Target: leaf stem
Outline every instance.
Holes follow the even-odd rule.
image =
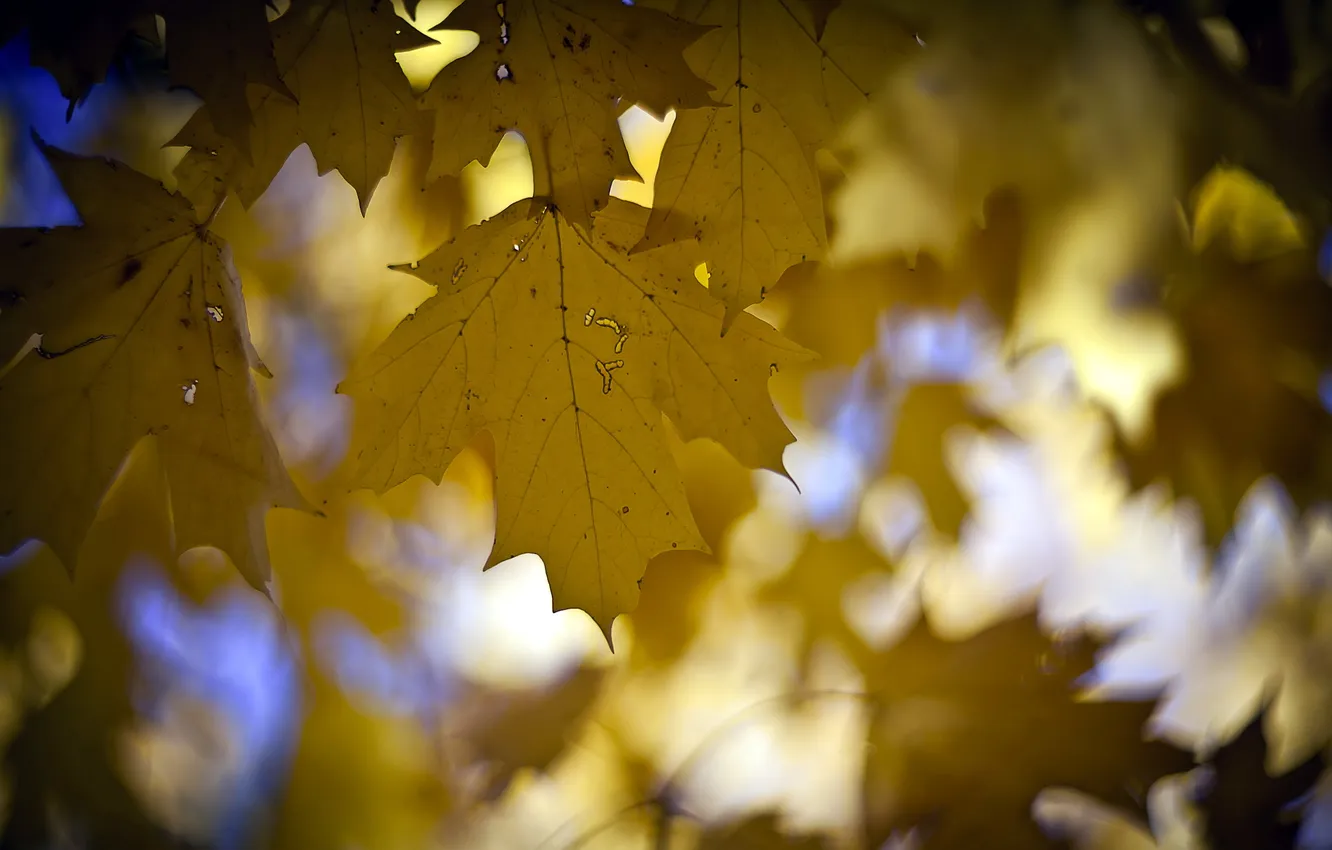
[[[226,192],[224,191],[219,196],[208,215],[198,226],[200,232],[208,231],[218,215],[226,200]]]

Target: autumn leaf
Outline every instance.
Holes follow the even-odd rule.
[[[272,24],[273,45],[282,88],[250,88],[247,101],[255,123],[247,146],[228,140],[227,122],[210,104],[192,117],[169,145],[192,147],[175,171],[183,192],[205,210],[231,189],[247,208],[263,193],[296,147],[308,143],[321,173],[336,169],[356,191],[364,214],[376,183],[388,172],[397,138],[427,127],[394,53],[435,44],[396,15],[390,4],[365,0],[295,0],[288,12]]]
[[[349,526],[352,520],[354,503],[348,498],[326,507],[322,517],[291,510],[272,511],[269,515],[267,525],[280,607],[288,621],[313,651],[312,631],[320,615],[332,611],[348,614],[375,635],[387,634],[401,628],[406,620],[402,600],[391,595],[381,583],[376,583],[349,554]]]
[[[963,426],[983,432],[1001,428],[999,421],[986,413],[970,398],[968,389],[962,384],[932,383],[916,385],[908,389],[900,407],[884,471],[889,475],[901,475],[911,480],[920,492],[935,528],[950,539],[955,540],[971,505],[959,488],[948,465],[945,444],[956,427]]]
[[[414,718],[365,713],[328,684],[316,679],[313,696],[303,723],[287,780],[266,846],[278,850],[305,850],[316,847],[353,847],[376,850],[425,846],[455,802],[438,770],[439,764],[433,741]]]
[[[984,225],[970,227],[961,238],[957,256],[946,265],[928,251],[911,258],[898,255],[839,266],[812,264],[789,269],[774,297],[790,318],[783,332],[797,342],[820,353],[822,363],[853,364],[876,345],[881,316],[895,311],[932,310],[955,312],[969,303],[980,303],[996,326],[1006,330],[1012,325],[1020,292],[1021,272],[1027,234],[1021,198],[1009,190],[988,195],[984,207]]]
[[[863,666],[872,654],[864,640],[850,623],[844,611],[844,597],[854,591],[857,581],[874,574],[888,574],[894,568],[858,534],[853,533],[841,538],[825,538],[811,532],[806,537],[803,547],[785,574],[763,590],[761,598],[768,602],[792,606],[806,619],[797,654],[802,683],[807,682],[819,643],[829,639],[858,666]]]
[[[709,85],[692,74],[681,53],[707,30],[656,11],[611,0],[581,0],[577,4],[550,0],[466,0],[436,30],[472,30],[480,36],[478,48],[445,68],[424,95],[422,104],[435,111],[435,153],[428,179],[457,174],[474,159],[485,166],[506,130],[517,130],[528,143],[532,158],[535,196],[549,197],[572,222],[587,228],[595,212],[606,205],[613,179],[635,177],[616,119],[636,103],[661,116],[669,109],[710,104]]]
[[[761,814],[746,819],[706,829],[699,839],[696,850],[821,850],[835,845],[821,837],[812,835],[792,835],[779,828],[778,818],[772,814]]]
[[[0,477],[10,485],[0,500],[0,551],[9,552],[28,538],[42,539],[71,568],[102,498],[129,451],[145,435],[158,435],[171,494],[177,551],[208,544],[224,549],[250,583],[261,588],[269,575],[262,516],[269,506],[304,507],[258,414],[251,368],[262,368],[250,345],[241,290],[223,243],[198,224],[188,202],[146,177],[109,160],[78,157],[47,147],[48,157],[85,224],[48,230],[10,230],[0,233],[0,250],[8,259],[0,320],[0,358],[9,360],[40,333],[40,343],[0,376],[0,437],[7,446]]]
[[[91,846],[157,848],[177,846],[141,805],[126,784],[117,759],[117,740],[136,719],[130,693],[135,661],[119,620],[117,584],[131,559],[149,559],[173,565],[175,560],[164,470],[152,441],[144,441],[131,455],[89,533],[76,577],[56,568],[49,550],[39,549],[17,564],[0,565],[0,635],[7,646],[26,633],[35,613],[45,607],[60,611],[75,625],[83,657],[67,687],[29,715],[5,758],[5,771],[15,778],[15,786],[0,844],[6,847],[52,847],[50,810],[53,805],[80,822]]]
[[[66,117],[71,116],[77,104],[84,100],[94,85],[104,80],[107,69],[133,25],[149,13],[149,0],[72,0],[66,3],[18,2],[7,4],[0,14],[0,44],[6,43],[26,29],[32,65],[48,70],[58,83],[61,93],[70,101]]]
[[[1067,786],[1142,816],[1139,798],[1158,777],[1191,769],[1193,756],[1162,743],[1143,741],[1143,727],[1152,709],[1151,703],[1081,702],[1074,693],[1075,680],[1093,665],[1095,648],[1090,642],[1054,644],[1041,633],[1034,614],[1003,623],[963,642],[948,642],[935,637],[923,621],[877,660],[867,672],[868,687],[882,706],[872,720],[864,789],[869,846],[877,846],[894,831],[920,825],[925,849],[989,847],[1055,847],[1030,816],[1032,801],[1045,787]]]
[[[255,84],[280,95],[291,96],[278,73],[267,16],[269,0],[157,0],[156,4],[167,22],[168,65],[172,84],[189,88],[203,100],[216,129],[236,144],[244,155],[249,156],[249,136],[252,117],[247,96],[247,86]]]
[[[606,671],[582,665],[563,678],[543,688],[520,689],[491,687],[474,683],[445,720],[446,732],[456,738],[456,752],[463,762],[488,766],[483,798],[496,800],[523,769],[546,771],[566,751],[570,739],[592,709],[604,686]]]
[[[495,439],[497,535],[489,565],[529,551],[543,557],[556,610],[577,607],[588,612],[608,636],[614,616],[633,609],[646,561],[661,551],[706,547],[690,516],[686,495],[663,432],[662,413],[670,417],[684,438],[711,437],[747,466],[781,470],[781,453],[792,438],[767,397],[767,377],[807,355],[757,319],[746,316],[726,338],[718,336],[721,310],[695,281],[688,263],[655,263],[623,255],[623,247],[640,231],[646,210],[615,200],[597,218],[594,236],[576,228],[550,203],[523,201],[456,238],[420,262],[414,273],[440,287],[339,389],[356,399],[357,432],[353,438],[356,483],[383,491],[419,473],[438,481],[451,459],[482,429]]]
[[[1301,824],[1289,815],[1288,808],[1313,791],[1326,762],[1325,755],[1316,754],[1283,775],[1270,776],[1265,769],[1269,746],[1264,733],[1268,708],[1264,710],[1232,741],[1219,748],[1208,760],[1211,776],[1198,804],[1205,824],[1207,844],[1213,850],[1238,850],[1257,847],[1287,850],[1306,845],[1296,842]]]
[[[1278,477],[1301,509],[1324,499],[1332,474],[1332,420],[1320,397],[1322,375],[1332,361],[1326,330],[1332,320],[1332,292],[1315,276],[1313,256],[1305,250],[1262,261],[1242,264],[1205,257],[1173,283],[1165,295],[1166,309],[1177,322],[1185,349],[1187,374],[1180,383],[1163,391],[1154,401],[1152,434],[1137,444],[1123,443],[1130,479],[1137,488],[1167,477],[1177,495],[1195,499],[1200,507],[1209,544],[1219,544],[1229,530],[1236,509],[1253,484],[1269,473]]]
[[[638,604],[630,616],[633,637],[631,661],[647,668],[665,667],[676,662],[689,646],[702,618],[700,610],[701,602],[722,578],[722,567],[714,556],[692,550],[664,552],[649,561],[639,586],[642,593]]]
[[[1294,217],[1270,189],[1239,169],[1217,168],[1198,186],[1190,236],[1194,253],[1181,250],[1159,300],[1178,330],[1185,357],[1183,377],[1155,397],[1151,433],[1136,441],[1119,434],[1117,441],[1134,487],[1144,487],[1161,478],[1169,479],[1176,495],[1194,499],[1200,507],[1208,542],[1219,545],[1229,530],[1237,507],[1254,483],[1270,473],[1280,479],[1299,508],[1306,508],[1324,498],[1332,479],[1332,419],[1323,400],[1324,376],[1332,363],[1332,345],[1325,330],[1332,325],[1332,291],[1319,276],[1316,253],[1305,246]]]
[[[814,157],[816,150],[830,143],[839,125],[861,107],[882,77],[895,42],[905,36],[889,16],[865,2],[843,4],[825,32],[818,25],[828,14],[828,4],[807,5],[786,0],[697,0],[677,4],[676,15],[714,28],[686,53],[690,66],[718,92],[723,107],[679,112],[663,151],[655,183],[655,204],[644,236],[634,250],[646,250],[688,240],[697,241],[698,260],[707,261],[712,292],[725,303],[727,328],[745,307],[762,299],[789,265],[820,258],[828,243],[820,188]]]
[[[153,14],[162,15],[168,32],[167,55],[171,84],[189,88],[211,107],[226,135],[244,146],[250,120],[245,87],[252,83],[285,91],[274,62],[267,18],[268,0],[236,0],[222,3],[209,0],[79,0],[73,3],[15,2],[0,20],[0,43],[26,26],[34,65],[49,69],[70,101],[69,115],[100,81],[129,33],[142,21],[153,31]]]

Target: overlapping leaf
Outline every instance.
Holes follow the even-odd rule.
[[[7,3],[0,15],[0,45],[26,30],[32,65],[49,70],[70,103],[68,114],[83,100],[94,85],[102,81],[126,34],[136,22],[148,14],[149,4],[146,0],[76,0],[70,3]]]
[[[531,551],[544,558],[556,609],[580,607],[608,633],[615,615],[632,610],[646,561],[658,552],[705,546],[690,516],[686,494],[664,438],[661,414],[669,415],[685,438],[711,436],[747,466],[781,470],[781,451],[792,439],[766,394],[769,375],[807,355],[760,321],[746,316],[726,338],[718,336],[722,312],[694,280],[687,263],[660,263],[623,255],[623,248],[640,232],[646,210],[616,201],[597,216],[595,236],[576,228],[550,203],[524,201],[464,233],[422,261],[414,273],[437,285],[440,291],[397,328],[375,354],[339,388],[357,400],[356,481],[383,491],[418,473],[438,479],[451,459],[483,428],[495,439],[497,539],[490,563]]]
[[[820,836],[792,834],[782,829],[776,816],[768,812],[739,821],[709,828],[700,837],[697,850],[819,850],[834,846],[832,842]]]
[[[284,91],[273,57],[267,18],[268,0],[78,0],[74,3],[12,3],[0,21],[0,42],[26,27],[34,64],[51,70],[73,109],[103,77],[128,32],[143,21],[151,31],[153,14],[160,14],[167,23],[167,57],[172,84],[187,87],[200,96],[213,111],[222,132],[244,146],[250,120],[245,88],[252,83]]]
[[[246,91],[250,84],[261,86],[265,92],[291,96],[278,73],[267,17],[269,0],[156,0],[167,23],[167,53],[172,84],[189,88],[202,98],[218,131],[231,140],[248,156],[250,126],[253,119]]]
[[[247,207],[262,194],[296,146],[308,143],[321,173],[336,169],[356,191],[364,212],[376,183],[388,172],[397,138],[425,128],[408,82],[393,54],[436,43],[398,18],[390,4],[365,0],[295,0],[290,10],[271,25],[280,83],[295,97],[294,101],[278,87],[249,89],[248,102],[255,123],[247,146],[228,140],[230,119],[211,105],[196,113],[170,144],[192,147],[175,172],[184,193],[205,209],[231,189]]]
[[[1159,743],[1143,741],[1143,729],[1151,704],[1080,702],[1073,693],[1074,681],[1092,665],[1095,646],[1054,645],[1041,634],[1034,615],[1002,623],[964,642],[952,643],[936,638],[923,622],[879,659],[866,678],[883,705],[870,726],[873,749],[866,768],[865,799],[869,846],[877,846],[893,831],[921,825],[924,848],[1054,847],[1030,816],[1033,798],[1048,786],[1067,786],[1141,815],[1141,803],[1134,798],[1159,777],[1192,768],[1192,755]]]
[[[698,259],[707,261],[714,293],[726,303],[728,325],[747,305],[761,300],[789,265],[821,257],[827,240],[815,151],[830,142],[839,125],[865,103],[869,93],[881,80],[886,62],[905,35],[892,19],[868,3],[842,4],[829,20],[829,4],[806,5],[788,0],[695,1],[677,4],[676,15],[715,28],[685,54],[691,65],[717,92],[723,108],[680,112],[665,145],[656,179],[654,209],[638,251],[693,239],[698,243]]]
[[[4,762],[14,785],[0,842],[4,847],[51,847],[56,838],[50,810],[54,807],[79,823],[91,847],[171,848],[177,845],[143,807],[126,784],[118,758],[120,737],[135,720],[130,691],[134,660],[116,610],[117,584],[131,558],[145,558],[168,564],[175,561],[163,468],[150,442],[132,454],[89,535],[78,574],[72,579],[55,566],[50,553],[42,549],[0,577],[0,639],[8,646],[27,632],[35,610],[51,607],[67,615],[77,629],[83,657],[73,679],[51,701],[29,713]]]
[[[691,73],[681,52],[707,30],[653,10],[611,0],[580,0],[576,3],[553,0],[467,0],[436,29],[475,31],[481,39],[475,51],[446,67],[423,98],[424,105],[435,110],[435,153],[430,178],[457,173],[473,159],[485,165],[505,131],[515,129],[523,135],[532,154],[535,195],[549,197],[572,222],[587,227],[594,212],[605,206],[613,179],[635,175],[619,132],[616,118],[637,103],[660,115],[670,109],[710,104],[709,86]]]
[[[1189,246],[1180,243],[1169,257],[1159,303],[1178,328],[1186,359],[1179,382],[1155,398],[1151,433],[1141,440],[1117,439],[1133,484],[1140,487],[1166,477],[1177,495],[1194,499],[1201,509],[1208,543],[1219,544],[1229,530],[1237,508],[1252,485],[1265,475],[1276,475],[1300,509],[1332,495],[1332,418],[1324,402],[1325,375],[1332,364],[1332,291],[1320,277],[1316,253],[1305,245],[1296,219],[1270,188],[1238,168],[1216,168],[1196,189]]]
[[[1144,444],[1128,448],[1128,468],[1135,485],[1143,486],[1161,477],[1169,478],[1177,494],[1195,499],[1200,506],[1209,543],[1218,544],[1228,531],[1237,506],[1254,483],[1267,474],[1277,475],[1301,509],[1332,494],[1332,419],[1320,398],[1320,379],[1332,360],[1326,329],[1332,326],[1332,292],[1316,277],[1312,254],[1303,250],[1265,261],[1236,265],[1205,260],[1167,292],[1167,307],[1177,320],[1185,346],[1188,372],[1183,381],[1160,394],[1155,401],[1153,431]]]
[[[170,489],[178,550],[209,544],[225,550],[250,582],[261,587],[268,573],[262,514],[269,506],[304,504],[282,465],[275,444],[259,419],[251,368],[260,366],[250,346],[240,286],[221,242],[197,222],[188,202],[147,177],[107,160],[77,157],[48,148],[49,159],[83,219],[83,227],[0,232],[0,251],[7,259],[0,316],[0,358],[7,360],[22,350],[34,333],[42,342],[0,376],[0,435],[8,449],[0,463],[0,479],[7,483],[0,504],[0,551],[8,552],[31,537],[46,541],[70,568],[105,492],[130,449],[145,435],[158,434]]]
[[[1265,709],[1232,741],[1221,747],[1208,761],[1212,774],[1199,805],[1204,818],[1208,846],[1214,850],[1238,850],[1255,847],[1288,850],[1303,845],[1296,842],[1301,825],[1290,815],[1290,808],[1312,792],[1326,761],[1322,754],[1317,754],[1282,775],[1270,776],[1265,770],[1269,746],[1263,730],[1268,722]]]

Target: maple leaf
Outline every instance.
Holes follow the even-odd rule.
[[[247,145],[232,142],[211,104],[197,112],[168,145],[192,147],[175,171],[182,191],[205,210],[231,189],[247,208],[263,193],[296,147],[308,143],[321,174],[335,168],[356,191],[364,214],[377,182],[388,172],[397,138],[423,130],[426,126],[406,78],[393,54],[436,43],[406,24],[387,3],[346,0],[296,0],[289,11],[272,24],[273,45],[281,88],[250,88],[247,100],[255,122]]]
[[[582,724],[600,695],[606,676],[605,670],[582,665],[562,679],[546,687],[529,689],[495,688],[475,683],[446,721],[446,726],[461,739],[462,760],[489,766],[483,798],[496,800],[523,768],[546,772],[566,750],[571,736]]]
[[[1264,727],[1269,724],[1265,709],[1233,740],[1219,748],[1207,762],[1212,774],[1199,805],[1204,821],[1208,846],[1214,850],[1238,850],[1257,847],[1290,850],[1303,844],[1296,841],[1301,826],[1296,819],[1286,816],[1288,808],[1313,790],[1326,761],[1322,753],[1316,753],[1287,772],[1275,777],[1266,772],[1264,764],[1270,760]]]
[[[720,309],[694,280],[687,262],[661,263],[623,255],[623,247],[640,231],[646,209],[615,200],[598,216],[592,236],[575,227],[549,202],[522,201],[442,246],[411,271],[440,288],[339,388],[357,400],[356,483],[383,491],[421,472],[437,481],[452,458],[483,428],[495,439],[497,538],[488,565],[531,551],[544,560],[556,610],[577,607],[588,612],[608,636],[614,616],[632,609],[646,561],[661,551],[703,547],[662,430],[661,413],[670,417],[685,438],[711,437],[747,466],[781,470],[782,449],[793,439],[767,396],[768,376],[808,355],[754,317],[744,317],[727,337],[719,337]]]
[[[1323,498],[1332,479],[1332,419],[1323,396],[1332,353],[1326,330],[1332,320],[1332,292],[1319,275],[1320,258],[1306,245],[1298,221],[1271,188],[1240,168],[1216,167],[1196,186],[1189,226],[1168,248],[1154,305],[1173,321],[1185,351],[1183,378],[1154,397],[1151,432],[1138,440],[1116,432],[1116,450],[1122,455],[1133,487],[1142,488],[1163,477],[1169,480],[1176,495],[1197,500],[1209,545],[1221,543],[1238,506],[1255,482],[1268,474],[1278,476],[1299,508],[1306,508]]]
[[[828,243],[814,151],[830,142],[837,127],[866,102],[870,91],[879,83],[891,52],[891,36],[904,35],[892,19],[868,3],[843,4],[835,27],[822,32],[829,5],[818,2],[813,9],[784,0],[697,0],[676,5],[679,17],[715,28],[685,54],[691,65],[720,94],[723,108],[679,112],[662,153],[655,183],[655,204],[645,234],[634,250],[643,250],[696,239],[699,257],[708,263],[711,291],[726,304],[726,328],[745,307],[762,299],[786,268],[798,262],[820,258]]]
[[[849,622],[844,610],[844,598],[862,578],[877,573],[888,573],[892,567],[858,533],[830,540],[812,533],[807,536],[802,550],[783,577],[764,588],[761,599],[796,607],[806,619],[797,654],[802,682],[807,680],[815,660],[815,650],[820,640],[831,639],[857,666],[863,666],[873,654],[861,636]]]
[[[778,819],[775,815],[769,813],[752,816],[742,820],[709,828],[700,836],[697,846],[698,850],[821,850],[835,845],[822,837],[815,835],[792,835],[780,830]]]
[[[435,110],[435,154],[428,178],[456,174],[473,159],[485,166],[506,130],[521,132],[532,155],[535,196],[549,197],[576,225],[589,226],[593,213],[605,206],[613,179],[636,177],[618,128],[617,118],[636,103],[661,116],[669,109],[710,104],[709,85],[692,74],[681,53],[707,30],[656,11],[611,0],[582,0],[574,5],[551,0],[466,0],[434,30],[472,30],[481,38],[476,50],[446,67],[423,97],[423,105]]]
[[[278,73],[267,17],[269,0],[155,0],[167,23],[168,66],[172,85],[188,87],[205,102],[214,126],[248,157],[251,116],[246,87],[253,83],[288,97],[292,96]]]
[[[1142,816],[1141,803],[1133,797],[1160,777],[1192,768],[1192,755],[1163,744],[1143,740],[1142,729],[1152,704],[1079,702],[1072,691],[1074,680],[1092,666],[1095,647],[1090,643],[1053,645],[1041,632],[1034,615],[1004,622],[966,641],[954,643],[937,639],[922,621],[867,672],[868,685],[883,707],[871,721],[872,754],[867,762],[864,791],[870,846],[876,846],[895,829],[923,826],[923,848],[1053,847],[1030,816],[1033,799],[1046,787],[1067,786]]]
[[[177,846],[144,809],[124,781],[117,755],[117,740],[135,721],[130,687],[135,665],[131,649],[119,620],[116,586],[128,562],[144,557],[164,563],[175,563],[164,471],[152,441],[145,441],[133,452],[91,529],[74,578],[56,567],[49,549],[40,549],[18,564],[0,564],[0,640],[10,646],[27,631],[34,613],[45,606],[64,613],[76,627],[84,659],[64,690],[28,716],[5,757],[6,772],[15,780],[6,823],[0,833],[0,847],[53,847],[51,809],[53,805],[79,822],[91,847],[165,848]]]
[[[102,81],[126,34],[137,21],[149,13],[150,4],[145,0],[72,0],[66,3],[29,2],[7,4],[0,16],[0,45],[27,29],[31,65],[48,70],[58,83],[61,93],[70,101],[66,117],[71,117],[77,104],[84,100],[94,85]]]
[[[222,242],[196,221],[187,199],[167,193],[158,182],[107,159],[83,158],[46,147],[47,156],[83,220],[84,226],[0,232],[0,251],[9,258],[0,317],[0,358],[11,359],[38,333],[41,343],[0,376],[0,436],[7,446],[0,477],[10,485],[0,502],[0,551],[7,552],[33,536],[47,543],[70,569],[102,497],[128,452],[145,435],[158,434],[169,483],[179,551],[210,544],[225,550],[249,582],[261,588],[268,575],[262,511],[271,506],[305,507],[283,466],[274,443],[259,417],[251,368],[262,368],[250,344],[240,287]]]
[[[901,255],[838,266],[811,263],[791,269],[783,278],[775,298],[791,317],[783,331],[791,339],[818,352],[825,362],[853,363],[878,342],[881,316],[894,311],[931,310],[955,312],[971,302],[984,305],[988,318],[1007,332],[1012,324],[1020,291],[1021,269],[1026,233],[1023,205],[1014,191],[999,191],[988,196],[983,208],[984,226],[972,226],[962,237],[956,257],[946,266],[928,252],[920,252],[911,263]]]
[[[1004,430],[998,420],[982,411],[969,397],[968,389],[962,384],[918,384],[908,390],[898,411],[898,418],[885,466],[885,474],[906,476],[917,485],[935,528],[950,539],[956,539],[971,504],[954,479],[946,457],[945,446],[949,434],[958,426],[967,426],[981,433]]]
[[[1184,381],[1156,396],[1151,436],[1137,445],[1121,442],[1132,484],[1141,488],[1162,477],[1169,478],[1176,494],[1198,500],[1209,544],[1219,544],[1228,531],[1234,512],[1252,485],[1265,475],[1276,474],[1301,509],[1323,498],[1332,479],[1332,420],[1320,397],[1322,374],[1332,363],[1332,352],[1324,329],[1332,322],[1332,291],[1317,278],[1311,253],[1297,250],[1265,261],[1237,264],[1206,256],[1166,288],[1166,308],[1178,324],[1185,347],[1188,368]]]
[[[51,71],[69,102],[69,114],[105,76],[105,72],[130,31],[146,20],[145,31],[156,32],[151,15],[160,14],[168,24],[167,59],[172,85],[188,87],[203,99],[218,117],[224,132],[243,146],[250,121],[245,89],[250,82],[285,92],[274,63],[266,13],[268,0],[237,0],[223,3],[210,0],[77,0],[73,4],[15,3],[0,25],[0,42],[6,41],[5,34],[27,27],[33,64]]]
[[[444,778],[439,775],[437,742],[421,728],[418,717],[368,712],[316,673],[280,805],[272,820],[271,836],[265,846],[278,850],[303,850],[314,847],[398,848],[424,846],[456,803]]]

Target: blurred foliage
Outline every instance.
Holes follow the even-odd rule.
[[[1332,612],[1330,298],[1332,13],[1320,2],[845,0],[599,3],[471,2],[453,17],[454,0],[213,4],[117,0],[104,4],[14,3],[0,14],[0,211],[7,226],[49,227],[79,220],[32,135],[74,153],[110,156],[196,199],[242,281],[252,343],[271,378],[252,381],[253,401],[311,510],[271,509],[261,525],[274,572],[267,596],[241,582],[227,553],[201,547],[178,554],[181,493],[168,485],[157,437],[140,440],[116,474],[74,564],[31,542],[0,560],[0,848],[720,848],[1332,848],[1327,718],[1332,712]],[[534,193],[569,200],[572,220],[614,203],[650,206],[633,261],[739,308],[820,357],[768,369],[767,389],[796,440],[768,470],[753,471],[705,434],[729,413],[721,408],[658,428],[705,549],[641,553],[637,608],[600,628],[581,610],[556,612],[543,562],[529,554],[490,566],[502,446],[470,433],[435,481],[416,476],[383,493],[347,492],[354,410],[337,385],[463,273],[450,267],[427,283],[397,270]],[[384,98],[403,138],[349,109],[364,89]],[[0,284],[0,317],[21,315],[23,281]],[[233,35],[242,47],[201,80],[199,66]],[[320,50],[291,52],[290,35],[315,22]],[[35,482],[3,481],[17,501]],[[302,61],[334,72],[312,81]]]

